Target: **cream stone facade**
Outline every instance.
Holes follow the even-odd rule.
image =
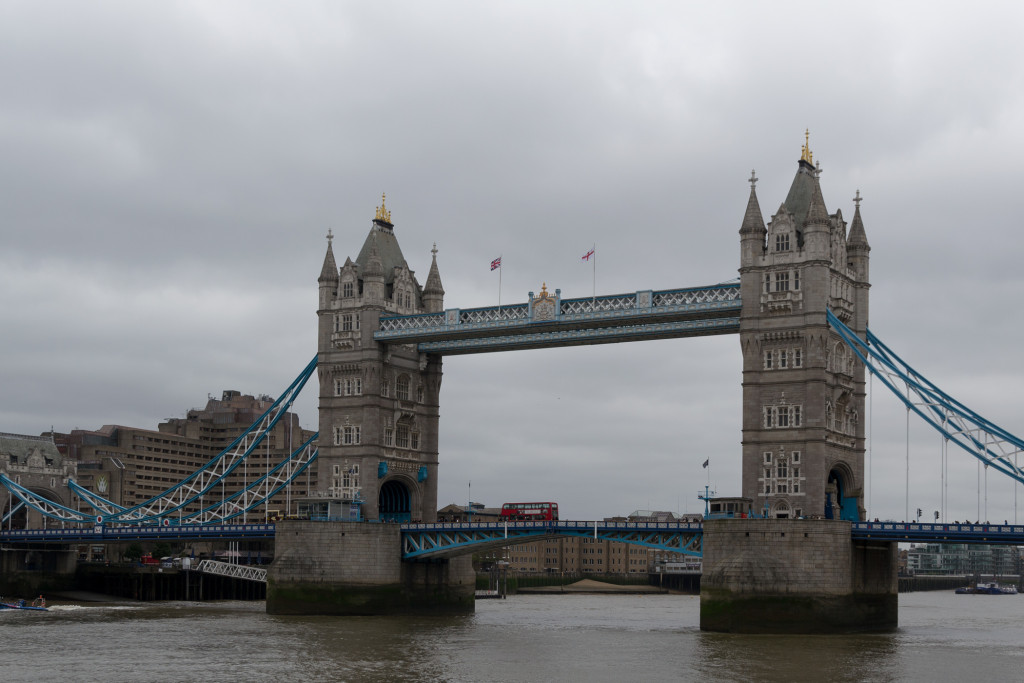
[[[863,338],[868,323],[869,247],[861,218],[859,190],[854,200],[854,215],[849,230],[840,210],[829,215],[822,195],[819,168],[814,165],[809,147],[806,143],[790,191],[768,224],[764,223],[755,189],[756,179],[752,173],[749,199],[740,232],[741,256],[740,278],[743,306],[740,324],[740,342],[743,356],[742,495],[753,500],[755,510],[773,517],[820,517],[853,520],[864,519],[865,369],[826,321],[827,309]]]

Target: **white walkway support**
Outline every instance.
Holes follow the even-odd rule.
[[[203,560],[197,565],[196,570],[205,573],[265,583],[267,579],[267,570],[263,568],[226,563],[212,560]]]

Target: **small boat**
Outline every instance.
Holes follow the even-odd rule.
[[[955,589],[955,594],[993,595],[1016,595],[1018,592],[1016,586],[1012,585],[1003,586],[996,582],[989,582],[985,583],[979,583],[974,586],[968,586]]]
[[[10,602],[6,602],[0,597],[0,609],[10,609],[36,611],[48,611],[45,601],[41,596],[29,602],[23,599]]]

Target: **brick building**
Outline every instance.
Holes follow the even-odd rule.
[[[58,437],[58,442],[68,457],[78,463],[76,483],[118,504],[129,507],[143,503],[177,484],[218,455],[257,420],[274,402],[269,396],[252,396],[228,389],[220,399],[209,398],[204,408],[188,410],[184,418],[173,418],[158,425],[157,430],[111,425],[94,431],[76,430]],[[287,412],[248,458],[226,478],[222,489],[202,504],[209,505],[224,492],[230,494],[265,474],[315,433],[300,427],[298,415]],[[307,496],[316,488],[317,476],[313,466],[289,487],[273,497],[269,504],[250,512],[246,517],[251,522],[276,514],[287,515],[289,499],[293,513],[296,498]],[[186,512],[196,511],[201,506],[197,503],[186,508]]]

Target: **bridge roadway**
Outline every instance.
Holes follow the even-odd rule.
[[[402,559],[419,560],[448,557],[551,538],[564,537],[587,537],[628,543],[693,556],[700,556],[703,529],[701,523],[665,523],[578,521],[542,521],[538,522],[438,523],[401,524]],[[40,543],[97,543],[142,540],[215,540],[274,539],[275,524],[240,524],[108,526],[12,530],[0,530],[0,543],[13,546]],[[853,539],[873,539],[906,543],[950,543],[1004,545],[1024,545],[1024,524],[937,524],[890,522],[854,522],[850,530]]]

